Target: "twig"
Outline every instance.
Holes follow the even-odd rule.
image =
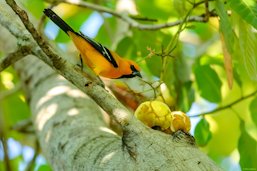
[[[33,166],[35,166],[35,162],[37,157],[39,154],[40,150],[40,146],[38,141],[37,138],[35,141],[35,145],[33,158],[29,162],[25,170],[28,171],[32,171],[33,170]]]
[[[8,155],[8,148],[7,139],[6,141],[5,137],[2,137],[0,134],[0,139],[2,143],[3,147],[4,157],[4,161],[6,169],[6,170],[11,171],[12,171],[11,163]]]
[[[110,14],[128,23],[129,25],[130,26],[136,28],[140,30],[155,30],[172,27],[179,25],[185,21],[183,20],[178,20],[174,22],[170,22],[161,24],[142,24],[134,20],[127,15],[122,13],[115,12],[114,10],[101,6],[90,3],[83,1],[64,0],[61,1],[61,2],[73,5],[76,5],[81,7],[88,8],[101,12]],[[199,16],[191,16],[187,18],[187,22],[205,22],[205,17]]]
[[[7,68],[8,67],[24,57],[30,54],[31,54],[31,47],[27,46],[21,46],[18,50],[12,53],[11,53],[4,58],[3,57],[0,61],[0,72]]]
[[[30,119],[26,119],[28,120],[23,120],[19,122],[10,128],[13,130],[17,131],[21,133],[31,134],[35,133],[35,131],[33,127],[32,122]]]
[[[256,95],[257,93],[257,91],[255,91],[253,92],[248,95],[242,97],[226,105],[215,109],[211,111],[198,114],[190,116],[188,117],[196,117],[203,116],[208,114],[215,113],[217,112],[225,109],[230,108],[234,105],[246,99]]]
[[[130,15],[129,17],[132,19],[140,21],[154,22],[157,22],[159,20],[152,18],[144,17],[140,16]]]
[[[10,157],[9,159],[8,145],[5,132],[6,131],[5,126],[4,117],[3,112],[1,107],[2,105],[1,100],[0,102],[0,143],[2,143],[4,158],[4,165],[6,170],[11,171],[13,170],[11,164]]]

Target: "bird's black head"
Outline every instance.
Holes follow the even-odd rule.
[[[138,76],[142,78],[142,76],[140,72],[139,73],[139,69],[138,71],[134,65],[130,65],[131,71],[132,69],[132,74],[130,75],[137,76]]]
[[[142,76],[138,69],[136,69],[136,67],[132,64],[131,63],[130,68],[132,72],[131,74],[127,75],[123,75],[120,77],[118,78],[132,78],[137,76],[141,78],[142,78]]]

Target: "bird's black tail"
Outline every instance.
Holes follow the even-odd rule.
[[[59,27],[67,34],[68,31],[74,32],[75,34],[75,31],[64,21],[54,12],[51,9],[47,8],[48,9],[44,9],[44,14],[48,17]]]

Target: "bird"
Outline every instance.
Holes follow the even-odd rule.
[[[76,32],[62,19],[52,10],[50,8],[46,8],[43,12],[49,18],[61,29],[70,37],[73,42],[80,53],[80,56],[83,63],[81,64],[86,64],[90,68],[98,75],[104,77],[112,79],[127,78],[132,78],[137,76],[142,78],[140,73],[140,69],[137,63],[131,60],[123,58],[115,52],[110,50],[101,44],[97,42],[85,35],[81,32]]]

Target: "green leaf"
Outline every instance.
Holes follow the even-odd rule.
[[[137,49],[134,43],[132,38],[130,37],[126,37],[120,41],[116,49],[117,49],[116,52],[123,57],[137,61],[138,59],[136,58],[137,54],[136,56]]]
[[[221,87],[222,83],[219,78],[216,72],[208,65],[199,65],[195,68],[194,72],[196,80],[197,85],[201,96],[211,102],[220,102],[221,100]]]
[[[52,171],[51,167],[48,165],[41,165],[38,169],[37,171]]]
[[[147,16],[148,18],[157,19],[168,19],[173,11],[172,9],[173,5],[171,0],[150,0],[152,1],[146,0],[142,0],[138,1],[134,1],[136,5],[137,11],[143,16]],[[153,12],[153,8],[154,6],[154,10]]]
[[[192,87],[192,82],[190,81],[186,82],[185,82],[181,90],[179,101],[179,110],[184,111],[189,111],[193,102],[194,102],[195,98],[195,92],[193,88]]]
[[[239,36],[239,49],[240,59],[243,63],[249,77],[253,80],[257,80],[257,71],[256,54],[257,50],[256,45],[257,41],[256,36],[253,32],[250,25],[246,23],[242,20],[239,20],[240,24],[239,25],[239,31],[240,29]]]
[[[240,77],[239,71],[235,69],[233,74],[234,76],[234,78],[236,82],[239,86],[240,87],[242,87],[243,83]]]
[[[159,77],[162,70],[162,62],[161,57],[157,56],[152,56],[151,58],[147,58],[146,62],[147,66],[152,74],[157,77]]]
[[[196,142],[199,146],[203,146],[207,145],[207,144],[211,138],[212,137],[212,133],[211,133],[209,128],[209,124],[206,119],[205,120],[204,118],[200,120],[198,124],[197,124],[194,132],[194,136],[196,140]]]
[[[252,119],[256,126],[257,126],[257,97],[255,97],[250,104],[250,110]]]
[[[29,12],[33,14],[36,18],[40,18],[43,14],[44,4],[43,0],[25,0],[24,5],[25,5],[28,10],[29,8]]]
[[[232,28],[231,20],[230,19],[225,8],[223,1],[219,0],[217,0],[216,3],[216,9],[218,16],[219,14],[220,20],[220,31],[222,35],[224,38],[225,44],[227,49],[231,56],[232,54],[233,56],[234,48],[235,34]]]
[[[186,6],[186,1],[180,0],[173,0],[173,5],[175,9],[178,13],[180,16],[184,16],[185,15],[187,11]]]
[[[245,128],[245,126],[243,122],[241,124],[241,135],[238,142],[238,149],[240,156],[240,160],[239,162],[242,170],[255,170],[257,167],[257,161],[256,163],[257,155],[257,144],[256,140],[251,137],[247,132]]]
[[[113,37],[116,33],[119,25],[118,24],[117,19],[114,17],[107,17],[103,19],[105,23],[102,27],[101,26],[95,39],[95,40],[99,42],[103,45],[111,49],[112,45],[113,47],[113,41],[112,43]]]
[[[228,3],[233,11],[234,11],[240,15],[240,17],[248,23],[252,25],[256,30],[257,28],[257,10],[256,1],[254,0],[229,0]]]

